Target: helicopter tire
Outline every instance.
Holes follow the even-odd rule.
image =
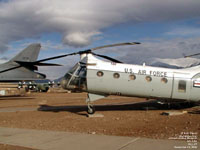
[[[88,105],[88,108],[87,113],[90,114],[94,114],[95,112],[95,107],[92,105]]]

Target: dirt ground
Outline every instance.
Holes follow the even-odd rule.
[[[94,134],[112,135],[123,136],[144,137],[158,139],[168,139],[182,134],[182,132],[188,132],[199,133],[200,129],[200,115],[198,114],[187,113],[182,115],[173,116],[161,115],[164,112],[172,111],[181,112],[185,110],[191,111],[197,108],[191,108],[175,110],[168,110],[169,105],[163,105],[152,103],[146,103],[146,99],[111,96],[99,101],[95,102],[96,114],[101,114],[105,116],[101,118],[91,118],[87,117],[85,100],[87,96],[86,93],[31,93],[26,96],[20,97],[0,97],[0,110],[16,110],[9,112],[0,111],[0,126],[3,127],[17,128],[36,129],[43,130],[64,131],[85,133]],[[37,111],[32,111],[32,108],[37,108]],[[20,111],[22,109],[26,108],[26,111]],[[175,106],[175,108],[182,108],[182,106],[180,107]],[[3,149],[1,144],[0,149]]]
[[[8,145],[4,144],[0,144],[0,150],[37,150],[35,149],[28,148],[17,146]]]

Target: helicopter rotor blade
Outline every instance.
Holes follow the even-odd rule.
[[[138,42],[128,42],[124,43],[120,43],[108,45],[101,46],[99,47],[89,49],[92,51],[104,48],[111,47],[122,46],[129,45],[133,45],[142,44]]]
[[[36,66],[61,66],[63,65],[51,63],[42,63],[38,62],[40,63],[35,63]]]
[[[105,48],[110,47],[121,46],[128,45],[132,45],[141,44],[138,42],[128,42],[126,43],[118,43],[116,44],[106,45],[98,47],[85,50],[72,53],[56,56],[47,58],[32,62],[27,62],[17,61],[15,62],[19,64],[19,66],[17,66],[3,70],[0,71],[0,73],[6,72],[12,70],[22,67],[27,66],[61,66],[58,64],[54,64],[44,63],[40,63],[46,61],[60,58],[70,56],[79,54],[80,55],[86,53],[91,53],[94,55],[98,56],[111,61],[114,62],[119,63],[123,63],[120,61],[115,59],[108,56],[92,53],[92,52],[92,51]],[[196,54],[187,56],[185,57],[190,57],[192,56],[199,55],[200,53]]]
[[[19,66],[17,66],[10,68],[0,71],[0,73],[2,73],[12,70],[22,67],[20,64]]]
[[[69,56],[78,54],[80,53],[76,52],[74,53],[66,54],[57,56],[51,57],[44,59],[43,59],[36,61],[38,63],[46,61],[60,58]]]
[[[35,62],[38,63],[46,61],[60,58],[74,55],[81,54],[79,55],[86,53],[91,53],[92,51],[108,47],[122,46],[127,45],[132,45],[141,44],[138,42],[129,42],[125,43],[120,43],[108,45],[106,45],[98,47],[85,50],[72,53],[61,55],[57,56],[44,59],[42,59]],[[103,57],[104,58],[115,62],[119,62],[119,63],[121,62],[117,60],[107,56],[101,55],[99,55],[99,57]],[[97,55],[96,53],[95,55]]]
[[[47,63],[43,63],[36,61],[32,62],[18,61],[14,61],[17,63],[22,66],[26,67],[31,66],[62,66],[59,64]]]
[[[97,54],[93,53],[91,54],[95,55],[99,57],[102,57],[103,58],[111,61],[117,63],[124,63],[116,59],[112,58],[108,56]]]
[[[200,53],[195,53],[197,54],[188,55],[184,56],[184,58],[191,57],[195,56],[200,55]]]

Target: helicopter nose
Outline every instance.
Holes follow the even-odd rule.
[[[61,86],[63,89],[67,89],[67,84],[68,82],[64,77],[61,81]]]

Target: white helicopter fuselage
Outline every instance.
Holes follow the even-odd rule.
[[[94,53],[93,51],[104,48],[119,46],[130,45],[136,45],[141,43],[135,42],[129,42],[125,43],[120,43],[102,46],[82,51],[72,53],[55,57],[52,59],[63,57],[80,54],[81,60],[68,72],[66,73],[61,82],[62,87],[65,89],[77,91],[83,91],[88,93],[88,98],[85,100],[88,104],[88,113],[92,115],[95,111],[95,108],[93,107],[92,102],[103,98],[109,95],[120,95],[125,96],[140,97],[150,99],[164,100],[168,100],[172,101],[175,100],[196,101],[194,102],[200,101],[200,66],[184,69],[173,69],[157,67],[147,66],[145,64],[139,65],[125,64],[115,59],[108,56]],[[109,62],[101,60],[96,58],[96,56],[109,60]]]
[[[193,101],[200,101],[200,66],[190,68],[186,69],[170,69],[158,67],[154,67],[143,65],[135,65],[109,62],[98,59],[91,54],[87,54],[87,61],[86,66],[87,70],[86,77],[87,88],[87,92],[91,94],[89,97],[89,101],[93,101],[99,99],[98,96],[94,97],[94,95],[100,95],[104,96],[109,95],[116,95],[129,96],[149,98],[166,99],[186,100]]]

